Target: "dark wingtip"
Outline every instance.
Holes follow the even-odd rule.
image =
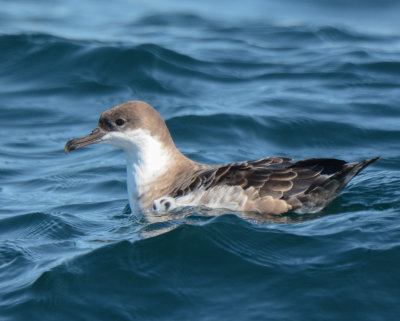
[[[342,177],[347,177],[347,182],[349,181],[355,176],[359,173],[365,168],[380,158],[380,156],[376,156],[378,157],[375,157],[358,162],[353,163],[349,163],[347,164],[347,168],[336,175],[337,177],[344,176]]]
[[[371,158],[363,161],[359,163],[362,164],[362,169],[371,164],[379,159],[380,159],[381,156],[378,156]]]

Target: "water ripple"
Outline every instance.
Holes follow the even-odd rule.
[[[323,315],[326,320],[394,320],[398,319],[400,238],[399,149],[399,36],[394,32],[398,19],[394,1],[376,4],[372,1],[349,3],[321,1],[269,3],[252,0],[245,4],[209,1],[190,4],[164,3],[133,4],[124,0],[79,3],[75,0],[50,5],[49,1],[31,3],[27,1],[5,3],[0,9],[0,110],[0,140],[0,318],[10,320],[40,318],[47,320],[133,320],[185,319],[230,320],[318,320]],[[99,116],[105,109],[130,99],[148,100],[163,115],[180,150],[198,162],[223,163],[278,155],[301,159],[309,157],[334,157],[354,161],[381,155],[380,160],[357,176],[331,205],[318,214],[270,216],[196,208],[186,208],[167,214],[131,213],[127,204],[125,158],[121,151],[98,144],[65,156],[63,147],[68,139],[89,133],[96,125]],[[284,6],[278,15],[276,6]],[[385,23],[391,26],[383,33]]]

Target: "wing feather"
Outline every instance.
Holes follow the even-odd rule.
[[[297,210],[302,207],[311,208],[321,208],[330,202],[357,173],[377,159],[375,158],[357,163],[347,163],[341,160],[333,159],[306,159],[294,163],[288,158],[273,157],[250,161],[213,166],[207,165],[198,166],[192,173],[191,179],[187,181],[187,172],[178,177],[169,196],[176,197],[183,196],[200,189],[207,191],[217,187],[233,186],[236,192],[240,186],[251,204],[250,208],[260,211],[266,210],[272,213],[281,213],[288,210]]]
[[[239,186],[246,190],[252,188],[258,193],[259,197],[270,196],[276,199],[287,199],[305,192],[311,186],[319,183],[319,181],[325,181],[331,174],[340,170],[345,162],[340,160],[330,159],[308,159],[293,163],[291,158],[272,157],[256,160],[201,168],[193,174],[192,180],[177,186],[171,195],[175,197],[185,195],[200,188],[207,190],[217,186],[227,185],[230,186]]]

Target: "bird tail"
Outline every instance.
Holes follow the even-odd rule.
[[[306,213],[304,212],[310,213],[319,211],[325,207],[335,199],[338,195],[353,178],[365,168],[380,158],[380,156],[365,160],[360,162],[348,163],[344,164],[342,169],[336,173],[323,180],[317,180],[304,192],[302,196],[297,199],[304,205],[295,212]]]

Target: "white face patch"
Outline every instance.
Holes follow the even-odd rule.
[[[114,146],[122,149],[125,151],[128,161],[140,166],[142,169],[146,168],[147,177],[153,175],[160,176],[161,172],[165,171],[170,163],[170,154],[168,150],[158,138],[159,137],[151,135],[149,131],[142,129],[136,129],[134,130],[129,130],[121,132],[110,132],[105,135],[102,143]]]

